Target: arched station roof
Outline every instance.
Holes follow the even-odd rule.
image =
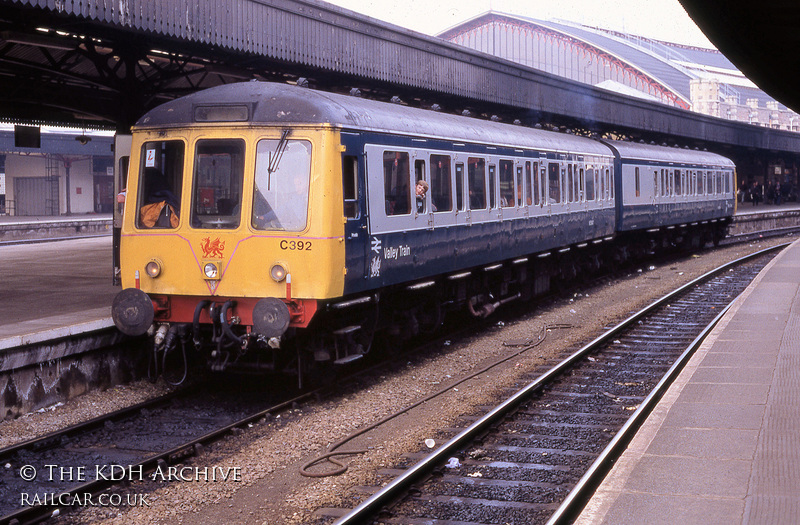
[[[627,83],[640,91],[654,93],[661,101],[687,109],[691,104],[690,81],[698,77],[692,70],[707,68],[735,72],[735,66],[716,50],[682,46],[640,37],[635,37],[559,21],[545,21],[490,11],[451,28],[437,36],[447,40],[468,45],[466,35],[494,25],[502,25],[516,30],[514,38],[523,39],[522,31],[532,31],[575,47],[577,52],[590,55],[594,59],[603,61],[611,67],[623,71]],[[483,50],[518,62],[514,56],[504,56],[503,49]],[[693,67],[684,67],[690,63]]]

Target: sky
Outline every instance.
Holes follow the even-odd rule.
[[[434,35],[489,10],[544,20],[564,20],[676,43],[709,48],[714,47],[694,23],[677,0],[401,0],[325,0],[341,7],[429,35]]]

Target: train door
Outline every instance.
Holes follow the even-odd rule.
[[[123,211],[126,195],[127,179],[132,141],[132,135],[117,133],[114,138],[114,164],[113,168],[114,174],[113,178],[114,190],[113,218],[112,229],[112,285],[121,286],[120,271],[120,248]]]
[[[428,181],[430,186],[428,193],[430,201],[430,214],[433,227],[456,225],[456,218],[454,212],[454,200],[453,196],[455,187],[453,183],[453,160],[451,154],[439,153],[431,153],[429,157],[429,174]]]
[[[499,162],[500,169],[499,180],[499,198],[500,217],[507,219],[512,218],[516,216],[516,173],[514,167],[514,160],[506,159],[501,159]]]
[[[429,229],[433,229],[434,225],[433,208],[431,204],[431,198],[430,183],[428,175],[429,155],[426,151],[412,151],[412,160],[414,168],[413,181],[413,188],[414,209],[412,212],[415,217],[415,222],[417,227],[423,225]],[[416,195],[416,184],[421,181],[428,182],[428,189],[422,198]]]
[[[371,260],[370,253],[370,244],[367,232],[367,210],[364,189],[366,156],[360,134],[342,132],[341,139],[343,148],[342,157],[342,167],[343,209],[345,224],[345,242],[347,275],[363,283],[369,269],[365,261]]]

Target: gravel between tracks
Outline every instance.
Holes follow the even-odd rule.
[[[375,466],[394,467],[402,453],[420,451],[426,438],[441,439],[438,429],[447,428],[462,414],[475,412],[475,406],[493,404],[505,389],[515,386],[519,376],[550,358],[586,342],[660,295],[728,260],[780,242],[769,240],[712,251],[703,251],[651,269],[648,262],[627,275],[543,307],[508,323],[496,323],[482,335],[411,359],[407,365],[382,377],[361,381],[358,387],[325,401],[304,406],[223,441],[202,456],[186,461],[191,467],[240,467],[241,481],[135,482],[122,492],[144,495],[148,505],[134,508],[89,508],[60,517],[56,523],[163,524],[198,524],[237,523],[268,525],[314,523],[313,510],[320,507],[353,504],[348,487],[375,483]],[[299,474],[299,466],[354,430],[378,420],[503,355],[516,351],[502,342],[534,338],[542,326],[569,323],[572,328],[551,331],[542,345],[478,378],[472,380],[341,447],[345,450],[369,448],[367,453],[343,458],[349,469],[341,476],[308,479]],[[83,396],[62,406],[0,424],[1,444],[14,437],[13,442],[139,401],[153,393],[150,383],[137,383]]]

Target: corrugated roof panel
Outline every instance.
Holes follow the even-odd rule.
[[[544,25],[574,36],[609,52],[625,61],[658,80],[675,91],[688,100],[690,99],[690,82],[692,77],[666,60],[641,50],[624,40],[601,34],[590,30],[552,22],[540,22]]]

